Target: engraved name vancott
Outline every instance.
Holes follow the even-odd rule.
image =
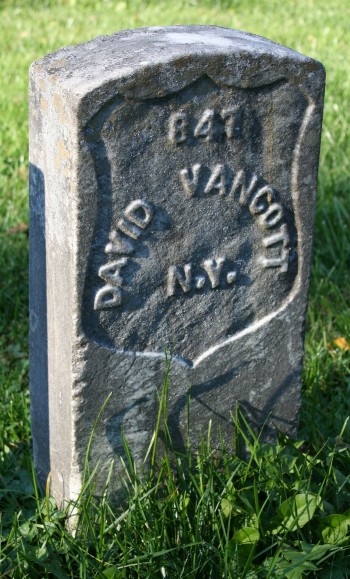
[[[236,172],[222,164],[216,164],[209,168],[198,163],[179,171],[179,182],[183,188],[184,194],[195,198],[200,192],[200,182],[202,191],[206,195],[217,195],[228,197],[242,206],[246,204],[250,213],[261,233],[261,240],[259,250],[259,261],[262,268],[276,268],[281,273],[288,272],[289,248],[290,240],[282,206],[273,187],[265,182],[255,173],[250,174],[242,170]],[[94,310],[113,308],[122,305],[124,283],[123,272],[128,266],[136,249],[135,243],[141,235],[150,225],[154,216],[154,207],[147,199],[138,199],[133,201],[125,208],[110,235],[110,239],[105,247],[105,252],[110,258],[98,269],[98,276],[105,284],[95,293]],[[170,264],[164,278],[164,292],[168,298],[176,296],[178,292],[188,293],[192,290],[201,291],[208,281],[210,289],[218,289],[233,285],[239,277],[239,266],[227,270],[225,265],[228,260],[226,255],[214,255],[203,259],[199,267],[195,268],[193,263]],[[230,187],[228,185],[227,174],[230,170],[234,177]],[[268,251],[274,248],[273,255]],[[207,178],[202,179],[202,172]],[[179,128],[185,129],[182,123]]]

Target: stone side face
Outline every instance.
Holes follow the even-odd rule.
[[[74,298],[74,249],[75,237],[73,217],[76,192],[75,184],[76,122],[56,80],[43,72],[39,66],[32,68],[30,83],[30,269],[30,369],[31,415],[35,464],[41,485],[45,487],[49,472],[55,494],[60,499],[69,494],[73,452],[73,421],[72,388],[74,340],[73,336]]]
[[[221,435],[229,445],[233,432],[231,416],[238,402],[257,427],[268,418],[267,433],[275,428],[295,434],[299,405],[302,360],[324,86],[324,70],[321,64],[260,37],[216,27],[181,26],[127,31],[61,50],[33,64],[31,75],[31,383],[33,432],[36,467],[42,479],[52,472],[52,492],[59,498],[73,498],[79,489],[88,440],[104,400],[110,397],[97,425],[90,452],[91,467],[99,463],[99,484],[103,484],[111,459],[116,459],[115,491],[120,486],[123,431],[137,460],[143,460],[153,432],[157,410],[157,392],[163,384],[165,366],[164,349],[172,352],[168,408],[173,438],[179,448],[185,443],[187,423],[187,392],[191,384],[190,427],[194,444],[213,420],[213,446]]]

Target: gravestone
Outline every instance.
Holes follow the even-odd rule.
[[[102,489],[112,458],[115,462],[114,489],[121,483],[122,431],[137,462],[143,461],[152,436],[165,369],[165,350],[171,353],[168,418],[175,446],[184,447],[188,421],[194,446],[212,423],[212,445],[232,442],[232,418],[237,402],[257,428],[267,419],[268,428],[295,434],[299,406],[305,318],[307,301],[325,73],[322,64],[263,38],[245,33],[211,26],[175,26],[124,31],[52,53],[32,65],[30,112],[30,227],[31,405],[35,463],[42,485],[51,472],[52,493],[59,499],[74,498],[79,491],[88,442],[103,403],[110,397],[96,425],[89,457],[91,468],[98,465],[98,484]],[[190,417],[187,413],[188,387],[191,392]]]

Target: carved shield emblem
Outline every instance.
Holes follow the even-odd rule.
[[[205,75],[178,92],[157,98],[134,100],[118,96],[94,116],[85,129],[84,134],[98,191],[84,293],[84,330],[91,340],[117,350],[162,355],[166,347],[192,365],[220,346],[270,319],[290,298],[298,278],[298,210],[293,182],[298,148],[308,104],[304,96],[282,79],[263,86],[245,88],[218,84]]]

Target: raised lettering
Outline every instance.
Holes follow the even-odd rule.
[[[154,213],[152,205],[148,201],[139,199],[131,202],[127,207],[124,212],[125,217],[131,222],[142,229],[144,229],[148,226],[152,219]]]
[[[142,229],[145,229],[152,219],[154,213],[152,206],[148,201],[142,200],[136,200],[131,202],[124,211],[124,215],[126,219],[123,218],[118,221],[117,228],[129,237],[136,240],[140,235]],[[139,214],[141,209],[141,215]]]
[[[198,120],[185,111],[181,111],[172,113],[169,119],[168,130],[168,137],[171,142],[177,144],[183,144],[188,139],[193,138],[206,142],[225,139],[229,140],[242,138],[246,123],[248,123],[252,139],[256,134],[256,128],[259,124],[255,111],[251,110],[247,115],[242,106],[241,108],[231,108],[219,110],[215,109],[206,109],[199,114]],[[255,124],[253,128],[249,120],[250,115]]]
[[[262,214],[269,206],[272,202],[274,193],[272,188],[268,185],[265,185],[257,191],[252,200],[249,206],[249,209],[252,215]],[[267,197],[266,198],[265,202],[262,202],[263,197]]]
[[[97,292],[95,297],[94,304],[94,310],[106,309],[116,307],[122,305],[122,293],[120,289],[116,287],[110,285],[106,285]]]
[[[214,129],[214,110],[210,109],[206,109],[203,113],[198,122],[195,128],[194,135],[197,138],[202,138],[206,141],[209,141],[213,139]]]
[[[141,233],[141,230],[136,226],[130,222],[122,218],[117,223],[117,228],[122,232],[129,237],[130,237],[135,240],[137,240]]]
[[[176,112],[171,115],[169,121],[169,132],[168,136],[170,141],[177,144],[182,143],[186,140],[188,133],[188,118],[187,113],[183,112]]]
[[[279,257],[271,258],[267,258],[265,257],[261,258],[261,262],[264,268],[275,268],[279,267],[281,272],[285,274],[288,270],[289,254],[289,249],[285,248],[281,248],[281,254]]]
[[[196,276],[195,279],[195,285],[197,289],[200,289],[204,287],[205,283],[205,277],[203,276]]]
[[[195,195],[197,191],[199,181],[199,177],[201,169],[201,164],[195,164],[189,169],[182,169],[180,172],[180,178],[183,186],[186,193],[188,193],[191,197]],[[190,176],[190,172],[192,173],[192,177]]]
[[[261,225],[267,228],[271,228],[278,224],[282,218],[283,214],[282,206],[278,203],[272,203],[268,208],[266,212],[265,212],[259,217],[259,221]]]
[[[226,109],[221,112],[221,116],[225,123],[225,133],[228,139],[238,138],[242,136],[243,128],[243,118],[244,114],[243,110],[239,110],[239,111],[231,109]]]
[[[226,278],[228,284],[230,285],[236,281],[237,277],[237,272],[235,271],[229,271]]]
[[[167,295],[170,297],[175,295],[176,289],[176,281],[182,290],[186,293],[190,291],[192,283],[192,264],[189,263],[183,266],[183,273],[179,267],[173,266],[169,267],[168,273],[167,286]]]
[[[263,244],[266,248],[277,244],[278,243],[282,242],[283,247],[287,247],[287,246],[289,242],[289,237],[288,233],[287,226],[286,224],[283,224],[278,231],[274,232],[274,233],[267,237],[263,238]]]
[[[138,199],[131,202],[125,209],[123,213],[124,217],[119,220],[117,224],[117,230],[112,231],[109,236],[109,241],[105,247],[105,253],[109,254],[126,255],[134,254],[135,248],[131,239],[137,240],[142,232],[150,223],[154,214],[154,210],[151,203],[146,200]],[[122,268],[126,266],[129,260],[126,256],[103,265],[99,269],[98,274],[107,284],[96,293],[94,303],[94,310],[110,308],[121,305],[122,301],[122,293],[120,289],[123,285],[123,280],[120,273]],[[121,232],[128,237],[123,237],[120,233]]]
[[[100,278],[107,282],[110,282],[121,287],[123,286],[123,281],[120,275],[120,270],[128,263],[128,258],[123,258],[104,265],[100,267],[98,274]]]
[[[282,244],[280,256],[271,258],[262,257],[260,261],[265,268],[273,268],[280,267],[282,273],[288,272],[289,258],[289,251],[288,247],[289,241],[289,237],[287,228],[287,224],[283,224],[278,231],[267,237],[263,238],[263,245],[267,248],[275,245],[282,242]]]
[[[135,249],[130,239],[126,238],[122,238],[117,231],[112,231],[109,237],[110,242],[106,244],[105,249],[105,253],[110,254],[108,253],[113,253],[121,255],[130,255],[134,253]]]
[[[226,194],[226,184],[225,169],[224,165],[217,164],[214,168],[207,184],[204,190],[204,193],[209,193],[215,190],[222,196]]]
[[[219,257],[216,259],[208,259],[203,262],[203,267],[207,273],[211,283],[212,288],[217,288],[220,284],[220,275],[226,258]]]
[[[258,182],[258,176],[255,174],[247,175],[244,170],[240,170],[235,176],[231,188],[230,195],[235,195],[239,193],[239,201],[242,206],[246,202],[250,195],[254,190]]]

